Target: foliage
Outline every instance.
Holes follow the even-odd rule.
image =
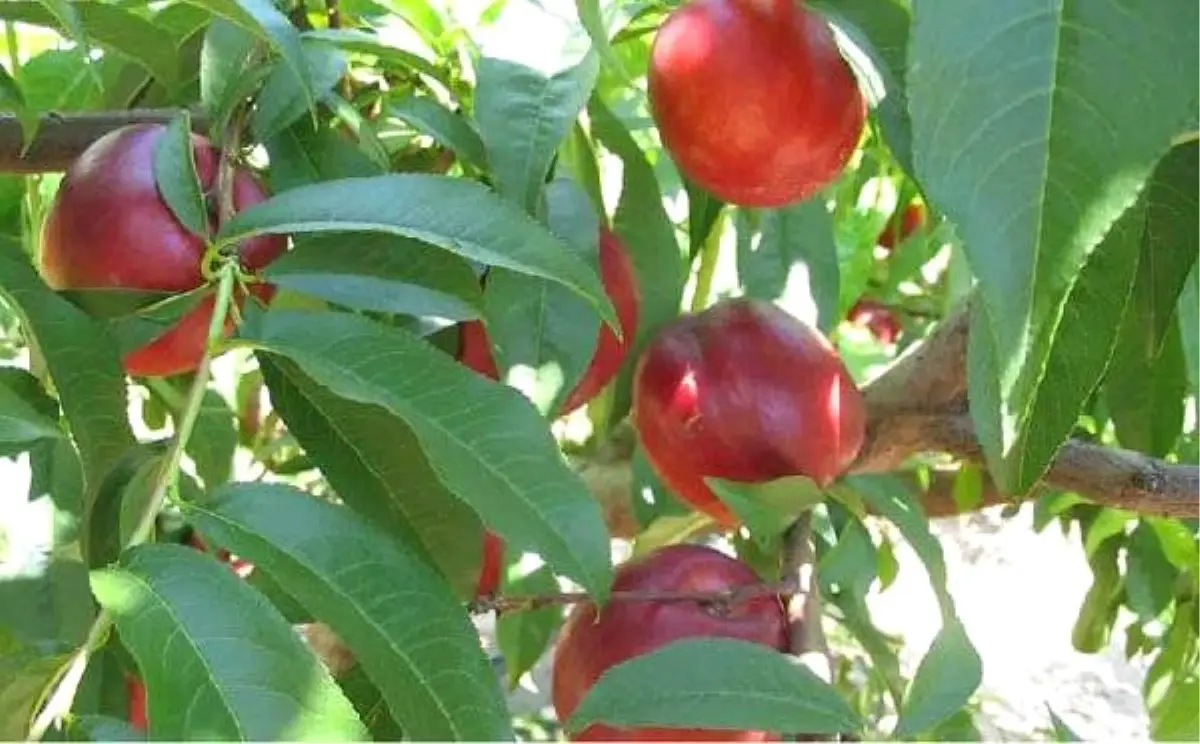
[[[30,472],[27,493],[7,474],[0,513],[0,738],[24,737],[53,690],[77,684],[70,712],[48,738],[537,740],[562,736],[592,721],[816,731],[925,740],[978,738],[972,717],[982,664],[946,590],[946,564],[921,503],[948,476],[958,505],[978,503],[985,488],[1026,495],[1038,530],[1055,523],[1077,535],[1094,575],[1070,642],[1092,654],[1123,633],[1126,653],[1150,661],[1143,691],[1153,739],[1195,739],[1200,661],[1200,560],[1196,520],[1150,515],[1039,483],[1067,439],[1129,449],[1175,464],[1200,458],[1197,344],[1197,5],[1184,0],[1047,3],[1030,0],[814,0],[833,26],[872,106],[861,143],[841,177],[810,200],[767,211],[724,204],[680,174],[658,140],[644,79],[655,30],[677,3],[618,0],[460,2],[432,0],[14,0],[1,4],[0,163],[51,130],[55,116],[157,110],[171,126],[154,164],[158,188],[181,224],[199,235],[210,231],[185,130],[194,124],[259,174],[274,195],[207,235],[218,248],[263,233],[289,233],[292,249],[261,274],[280,290],[268,308],[246,302],[211,369],[160,380],[123,377],[120,353],[153,337],[194,307],[201,294],[53,291],[36,272],[42,226],[61,179],[55,171],[0,175],[0,467]],[[614,669],[570,721],[510,721],[502,693],[549,650],[562,613],[543,607],[502,613],[498,637],[508,674],[494,672],[469,621],[485,529],[506,543],[502,594],[551,595],[570,585],[603,602],[612,583],[611,535],[624,523],[637,553],[715,531],[664,488],[635,444],[631,469],[635,498],[599,499],[587,468],[626,432],[637,352],[672,319],[737,294],[774,301],[830,337],[859,386],[933,331],[967,296],[975,297],[966,367],[970,419],[984,454],[974,465],[933,453],[911,457],[894,472],[848,475],[823,492],[804,479],[714,486],[750,528],[731,543],[762,574],[778,573],[787,524],[809,510],[826,621],[853,649],[835,662],[832,684],[768,651],[731,641],[683,641]],[[585,408],[551,422],[546,414],[582,377],[602,326],[617,320],[596,265],[596,227],[611,227],[630,252],[642,305],[632,350],[613,382]],[[878,522],[890,522],[922,559],[938,600],[943,625],[910,680],[901,673],[897,642],[875,627],[865,599],[895,579],[893,546]],[[459,322],[486,320],[504,377],[491,381],[456,362]],[[288,626],[324,622],[358,661],[350,671],[322,663]],[[863,298],[886,304],[900,325],[898,344],[884,344],[845,316]],[[915,198],[930,217],[888,251],[877,240]],[[127,680],[146,682],[149,731],[129,728]],[[1048,710],[1045,729],[1072,741],[1071,723]],[[63,675],[81,647],[88,661],[82,680]],[[254,569],[241,581],[227,564]]]

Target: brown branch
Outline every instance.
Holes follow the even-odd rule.
[[[67,115],[51,113],[41,116],[36,135],[28,148],[24,148],[24,134],[19,117],[0,113],[0,173],[34,173],[64,171],[92,143],[109,132],[130,124],[151,123],[169,123],[177,113],[177,109],[141,109],[117,112],[74,113]],[[207,131],[208,119],[198,111],[192,113],[192,129],[200,134]]]
[[[719,591],[614,591],[610,595],[610,602],[699,602],[711,605],[726,606],[766,596],[784,596],[796,590],[795,584],[786,581],[775,583],[752,584]],[[533,595],[518,595],[496,596],[478,599],[469,605],[471,614],[485,614],[491,612],[529,611],[551,606],[569,605],[591,601],[591,597],[582,591]]]
[[[967,411],[966,353],[972,303],[968,302],[947,318],[931,336],[891,366],[885,373],[863,388],[868,412],[867,438],[851,473],[885,472],[897,469],[913,454],[940,452],[982,464],[984,456]],[[1191,518],[1200,516],[1200,469],[1196,465],[1174,464],[1136,452],[1072,439],[1061,447],[1039,485],[1076,492],[1095,503],[1151,515]],[[991,503],[1018,499],[1018,495],[997,494]]]

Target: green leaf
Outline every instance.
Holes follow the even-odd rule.
[[[238,443],[235,414],[223,396],[215,390],[209,389],[204,392],[200,412],[186,450],[187,454],[194,462],[196,470],[206,489],[212,489],[229,481],[233,474],[233,459]]]
[[[389,710],[410,739],[421,740],[494,740],[512,737],[508,714],[493,673],[482,652],[476,632],[456,598],[423,560],[355,514],[287,486],[239,484],[221,489],[209,503],[191,508],[196,523],[213,541],[252,561],[257,567],[272,574],[282,587],[332,628],[351,650],[388,702]]]
[[[1157,535],[1165,557],[1180,571],[1189,571],[1200,576],[1200,547],[1197,543],[1196,535],[1181,521],[1169,518],[1145,517],[1144,521],[1152,527]]]
[[[510,689],[516,689],[521,677],[534,668],[543,657],[563,619],[561,609],[552,605],[530,610],[500,613],[496,620],[496,640],[503,657]],[[519,595],[526,596],[558,593],[559,588],[553,573],[548,566],[543,565],[520,576],[507,576],[503,583],[503,593],[508,596]]]
[[[544,278],[566,285],[589,301],[605,320],[616,326],[615,312],[603,291],[599,276],[576,257],[557,238],[514,207],[473,181],[423,174],[400,174],[338,180],[294,188],[239,213],[223,226],[219,238],[226,245],[258,234],[368,230],[415,238],[476,261]]]
[[[36,132],[41,120],[35,115],[44,112],[62,110],[84,110],[100,104],[102,96],[93,67],[75,50],[51,50],[38,55],[22,65],[21,78],[27,106],[24,133],[30,139]]]
[[[814,734],[854,733],[863,725],[858,715],[850,708],[837,691],[804,666],[794,664],[778,651],[749,641],[720,638],[678,640],[652,652],[611,667],[587,693],[567,724],[572,732],[579,732],[595,721],[617,726],[651,725],[676,728],[745,729]]]
[[[982,681],[982,660],[967,635],[965,629],[957,618],[948,618],[919,665],[905,699],[894,734],[897,739],[910,739],[932,728],[965,706]]]
[[[1127,317],[1107,378],[1105,390],[1105,400],[1120,442],[1123,446],[1154,456],[1164,456],[1173,449],[1183,427],[1188,380],[1183,348],[1177,325],[1171,324],[1157,350],[1150,351],[1145,348],[1145,337]]]
[[[242,27],[267,42],[282,58],[303,91],[307,108],[314,109],[321,94],[314,84],[299,33],[286,16],[269,0],[185,0],[205,8],[214,14]]]
[[[931,586],[938,599],[944,623],[949,624],[955,616],[953,600],[947,589],[947,572],[945,558],[940,544],[930,531],[929,524],[919,501],[906,484],[896,476],[851,476],[844,479],[843,486],[834,490],[845,488],[861,497],[872,513],[891,521],[924,564],[930,579]]]
[[[158,191],[178,221],[196,236],[207,239],[210,225],[208,210],[197,173],[191,137],[190,115],[185,108],[173,118],[156,142],[153,165]]]
[[[133,655],[146,686],[150,737],[155,740],[218,739],[257,741],[285,739],[296,741],[366,740],[366,732],[353,709],[327,671],[274,608],[227,567],[193,549],[176,545],[146,544],[125,552],[117,566],[92,573],[92,589],[102,606],[112,615],[121,640]]]
[[[169,37],[165,37],[154,23],[115,4],[88,0],[75,0],[71,2],[22,2],[13,0],[0,6],[0,18],[53,28],[85,47],[88,41],[94,42],[131,60],[168,87],[174,86],[177,80],[177,54]]]
[[[297,241],[295,248],[270,264],[263,273],[264,278],[275,284],[354,309],[421,316],[433,316],[457,321],[474,319],[481,315],[483,302],[476,275],[469,264],[456,256],[411,239],[376,233],[346,233],[311,237]]]
[[[1047,703],[1047,711],[1050,717],[1056,742],[1069,742],[1082,741],[1079,737],[1054,711]]]
[[[575,18],[554,12],[526,0],[510,0],[491,29],[478,66],[474,110],[498,192],[532,214],[536,213],[550,161],[590,96],[599,71],[599,59]],[[533,45],[522,38],[528,33],[539,41]]]
[[[48,649],[41,649],[22,644],[10,635],[5,627],[0,627],[0,739],[7,741],[25,741],[35,712],[34,708],[41,701],[44,691],[50,686],[61,667],[66,663],[68,656],[65,649],[56,653]]]
[[[1137,195],[1154,166],[1195,109],[1200,82],[1190,54],[1197,47],[1198,7],[1190,3],[1159,4],[1150,8],[1133,0],[1048,5],[1037,0],[996,3],[980,0],[958,3],[951,14],[935,1],[916,0],[909,52],[908,80],[916,172],[931,202],[955,224],[974,274],[979,280],[985,312],[971,333],[974,348],[990,330],[990,363],[975,369],[972,393],[972,409],[997,483],[1008,493],[1024,492],[1038,478],[1096,380],[1102,372],[1119,318],[1123,285],[1134,269],[1113,249],[1095,248]],[[1093,252],[1114,254],[1107,259],[1087,260]],[[993,421],[981,421],[975,409],[985,409]]]
[[[435,65],[431,53],[423,57],[412,51],[399,48],[380,38],[377,34],[360,29],[346,29],[317,28],[305,31],[302,37],[306,39],[317,39],[330,42],[347,51],[374,56],[385,66],[397,65],[428,76],[449,87],[453,84],[443,70]]]
[[[1136,207],[1124,214],[1090,254],[1060,303],[1061,316],[1033,330],[1029,349],[1042,362],[1023,366],[1007,396],[998,383],[997,371],[1004,368],[987,307],[978,304],[971,322],[968,349],[968,383],[972,417],[993,477],[1003,492],[1013,494],[1026,493],[1045,472],[1058,448],[1069,436],[1082,409],[1104,375],[1114,347],[1138,262],[1140,210]]]
[[[488,336],[502,378],[525,393],[543,413],[553,416],[583,376],[595,356],[600,325],[595,313],[576,295],[544,280],[501,269],[494,269],[488,273],[484,294]],[[571,180],[557,179],[546,188],[547,219],[550,229],[570,246],[578,257],[592,267],[598,266],[597,252],[599,221],[585,192]],[[525,369],[519,378],[510,377],[510,371],[519,366]]]
[[[251,129],[259,141],[270,138],[304,115],[310,105],[307,95],[312,90],[321,98],[332,89],[347,71],[347,61],[343,53],[334,45],[316,40],[307,40],[302,45],[305,64],[308,70],[308,88],[295,76],[290,68],[277,66],[267,75],[264,85],[256,100],[256,106],[251,119]]]
[[[1156,741],[1190,741],[1200,738],[1200,714],[1195,703],[1200,694],[1200,677],[1194,675],[1183,680],[1170,688],[1160,703],[1151,709],[1150,737]]]
[[[1191,389],[1195,392],[1200,384],[1200,266],[1194,265],[1186,279],[1177,304],[1178,326],[1181,339],[1184,349],[1184,357]]]
[[[113,341],[100,324],[87,317],[83,312],[49,290],[25,259],[8,250],[0,249],[0,287],[22,318],[22,325],[33,338],[45,359],[82,460],[89,488],[93,488],[107,469],[134,440],[127,421],[125,382]]]
[[[144,505],[149,496],[155,471],[161,466],[166,450],[166,442],[160,441],[133,444],[116,460],[95,488],[87,515],[87,532],[83,540],[83,553],[90,567],[100,568],[117,560],[130,532],[129,515],[139,510],[137,505]]]
[[[380,406],[407,422],[437,478],[468,505],[515,550],[527,549],[539,552],[556,571],[573,579],[599,599],[606,595],[611,577],[609,544],[598,505],[579,476],[564,463],[555,442],[536,410],[516,391],[483,378],[406,331],[347,315],[276,310],[261,316],[261,322],[243,327],[243,338],[266,351],[291,358],[315,381],[347,400]]]
[[[383,170],[361,150],[341,134],[325,124],[316,130],[308,119],[302,119],[265,143],[271,162],[271,168],[268,174],[270,184],[275,193],[286,191],[297,187],[329,180],[380,175]]]
[[[51,522],[51,542],[55,545],[66,546],[78,541],[84,522],[84,486],[82,468],[77,451],[69,438],[61,437],[54,440],[47,440],[36,446],[29,452],[30,480],[27,504],[37,504],[48,498],[53,507],[46,516]]]
[[[1170,452],[1182,428],[1187,377],[1184,355],[1173,313],[1188,275],[1197,260],[1195,245],[1200,244],[1200,206],[1193,186],[1200,176],[1197,165],[1198,147],[1195,142],[1171,150],[1159,164],[1143,198],[1145,218],[1141,228],[1141,251],[1136,277],[1107,378],[1105,399],[1121,444],[1157,457]]]
[[[641,300],[637,333],[630,355],[634,360],[662,326],[674,320],[679,314],[683,291],[689,272],[673,226],[665,210],[659,182],[645,154],[621,122],[598,97],[593,96],[588,109],[595,139],[623,163],[620,198],[613,216],[613,229],[621,238],[629,252],[637,280]],[[617,376],[609,421],[616,422],[623,418],[630,408],[633,365],[629,365]]]
[[[221,18],[213,19],[204,34],[199,63],[200,101],[212,120],[212,131],[219,133],[225,128],[233,111],[257,86],[270,70],[270,66],[262,63],[251,65],[250,61],[258,41],[256,36],[243,27]]]
[[[387,108],[390,115],[402,120],[422,133],[432,137],[444,146],[452,150],[459,159],[478,169],[487,169],[487,153],[482,139],[468,118],[448,109],[434,99],[426,96],[409,95]]]
[[[761,212],[759,241],[739,241],[738,274],[747,296],[780,302],[798,316],[810,320],[824,333],[832,331],[839,323],[839,273],[837,247],[834,241],[833,220],[822,199],[808,199],[793,206]]]
[[[431,466],[411,428],[404,421],[381,408],[340,398],[316,383],[292,363],[260,353],[259,361],[272,401],[288,429],[343,500],[350,507],[410,547],[423,552],[439,568],[462,599],[467,600],[474,596],[482,557],[483,528],[474,511],[447,489]]]
[[[360,665],[357,665],[339,678],[339,684],[358,712],[360,718],[370,731],[373,740],[379,742],[401,741],[405,738],[403,731],[390,715],[386,702],[378,688],[373,684]]]
[[[6,451],[14,445],[27,449],[37,442],[48,439],[53,439],[63,436],[55,421],[38,411],[21,395],[12,389],[0,377],[0,447],[4,447]]]
[[[113,716],[99,715],[84,715],[73,718],[68,725],[72,740],[78,741],[111,742],[133,742],[146,741],[145,735],[136,729],[128,722]]]
[[[704,479],[712,490],[743,522],[753,535],[763,537],[779,535],[804,511],[823,501],[824,491],[809,478],[802,476],[788,476],[761,483],[749,483],[709,478]]]
[[[838,593],[845,593],[861,601],[865,599],[866,595],[877,575],[877,552],[870,534],[857,518],[850,517],[833,547],[821,557],[817,574],[821,584],[823,593],[831,592],[836,585]]]
[[[25,99],[19,83],[6,68],[0,67],[0,106],[4,106],[0,110],[22,112],[25,107]]]
[[[910,3],[899,0],[817,0],[811,4],[830,20],[831,24],[848,37],[852,54],[843,53],[850,63],[873,106],[887,144],[905,171],[912,175],[912,126],[909,116],[909,102],[905,88],[907,55],[912,18]]]
[[[1088,559],[1089,566],[1093,574],[1093,582],[1086,593],[1072,630],[1072,647],[1083,653],[1097,653],[1108,645],[1112,625],[1116,618],[1121,590],[1122,578],[1117,562],[1117,558],[1124,541],[1115,537],[1104,541]]]
[[[1141,521],[1130,535],[1126,549],[1126,579],[1125,584],[1128,606],[1145,622],[1158,618],[1174,600],[1176,580],[1179,572],[1166,557],[1156,531],[1150,524]]]

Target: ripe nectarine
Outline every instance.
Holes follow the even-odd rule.
[[[768,301],[735,299],[722,302],[698,314],[678,318],[659,332],[639,358],[634,375],[633,420],[648,460],[664,483],[684,500],[729,528],[738,524],[734,515],[704,481],[705,476],[755,484],[793,475],[806,476],[826,486],[855,459],[864,437],[864,410],[860,392],[833,347],[821,334]]]

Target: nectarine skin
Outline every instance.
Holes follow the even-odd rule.
[[[788,646],[788,625],[781,599],[763,595],[720,609],[693,602],[632,601],[624,599],[613,601],[598,615],[594,603],[576,604],[563,626],[553,657],[552,700],[560,722],[567,722],[587,692],[610,667],[651,652],[679,639],[700,637],[731,638],[757,643],[785,652]],[[677,592],[715,592],[760,582],[751,567],[714,549],[692,543],[665,547],[643,558],[618,566],[612,587],[614,591]],[[772,732],[641,727],[629,730],[595,723],[575,737],[575,741],[776,741],[780,738]]]
[[[154,170],[155,147],[166,129],[162,124],[129,125],[106,134],[88,147],[66,172],[46,219],[43,232],[40,268],[42,276],[53,289],[94,289],[115,288],[187,292],[204,284],[201,265],[206,244],[178,221],[158,191]],[[125,357],[125,371],[134,376],[163,376],[194,370],[202,357],[213,306],[213,298],[206,298],[173,328]],[[287,250],[285,236],[270,235],[246,240],[241,249],[241,260],[246,269],[258,270]],[[220,155],[207,139],[192,134],[193,151],[201,187],[206,194],[214,189]],[[264,189],[248,171],[238,169],[233,180],[234,210],[240,210],[267,199]],[[209,220],[214,227],[219,223],[214,209]],[[266,288],[256,287],[255,294],[267,293]]]
[[[559,412],[562,416],[582,406],[598,395],[619,371],[633,342],[639,318],[640,295],[631,258],[619,237],[606,228],[601,228],[599,236],[598,259],[601,279],[606,293],[614,305],[623,337],[619,338],[606,324],[601,326],[595,351],[592,360],[577,384],[565,398]],[[485,328],[480,321],[468,321],[460,325],[460,361],[481,374],[495,379],[499,375]]]
[[[705,476],[755,484],[793,475],[807,476],[823,486],[835,479],[856,458],[864,436],[864,410],[860,392],[831,344],[821,334],[770,302],[745,298],[726,300],[698,314],[678,318],[656,335],[639,358],[635,373],[633,397],[634,422],[647,459],[664,483],[693,507],[710,515],[725,527],[737,526],[737,519],[704,482]]]
[[[847,315],[847,319],[852,323],[866,327],[880,342],[888,345],[894,344],[901,331],[901,326],[894,313],[888,306],[876,300],[868,299],[861,299],[852,306]]]
[[[693,0],[672,12],[658,30],[651,52],[648,75],[648,94],[652,112],[664,145],[681,171],[709,192],[732,204],[755,207],[776,207],[802,200],[835,181],[856,148],[865,122],[866,103],[824,17],[797,0]]]
[[[926,211],[924,205],[916,201],[907,205],[897,219],[895,215],[890,219],[889,223],[877,238],[877,244],[888,252],[894,249],[896,245],[902,242],[924,224],[926,217]]]

